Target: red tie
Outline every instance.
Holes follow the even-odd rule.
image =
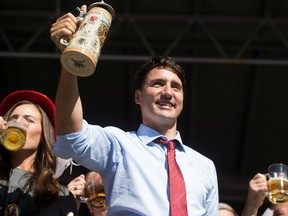
[[[186,192],[184,179],[180,169],[176,161],[175,154],[175,141],[173,140],[167,142],[161,138],[159,138],[155,140],[156,143],[165,145],[168,149],[168,167],[169,175],[170,197],[170,215],[173,216],[186,216],[188,215],[187,211],[187,207]]]

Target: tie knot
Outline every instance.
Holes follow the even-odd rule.
[[[167,146],[169,150],[174,150],[175,148],[175,144],[176,144],[175,140],[166,141],[162,138],[158,138],[154,141],[159,144],[161,144]]]

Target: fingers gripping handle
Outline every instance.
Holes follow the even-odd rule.
[[[79,14],[76,18],[81,21],[82,21],[87,13],[87,12],[82,11],[78,6],[76,9],[79,13]],[[60,39],[60,43],[64,49],[69,45],[69,43],[66,36],[64,36]]]

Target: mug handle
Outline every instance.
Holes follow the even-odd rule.
[[[268,181],[270,177],[269,173],[265,173],[264,175],[266,176],[266,181]],[[269,191],[265,192],[265,197],[268,198],[269,192],[267,192]]]
[[[87,13],[87,12],[82,11],[78,6],[76,9],[79,13],[79,14],[76,18],[82,22],[84,18]],[[65,49],[69,44],[68,40],[67,42],[67,37],[63,36],[60,40],[60,42],[61,46]]]

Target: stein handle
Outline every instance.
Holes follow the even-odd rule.
[[[76,18],[81,21],[83,21],[84,18],[87,13],[87,12],[82,11],[78,6],[76,9],[79,13],[79,14]],[[67,37],[63,36],[65,37],[63,37],[60,39],[60,43],[64,49],[69,45],[69,42],[67,41]]]

